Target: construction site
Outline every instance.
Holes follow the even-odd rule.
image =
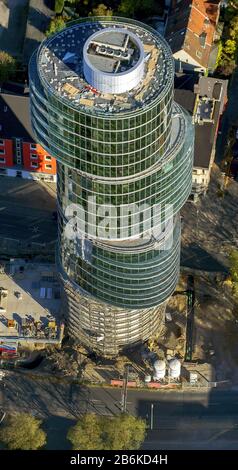
[[[19,349],[26,349],[30,350],[45,348],[47,344],[60,345],[63,337],[64,325],[60,317],[60,301],[61,295],[60,286],[54,266],[50,264],[42,264],[32,263],[27,260],[21,259],[12,259],[8,262],[2,261],[0,267],[0,358],[3,360],[10,357],[15,358],[19,357]]]

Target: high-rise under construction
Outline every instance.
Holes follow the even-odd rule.
[[[152,28],[136,21],[113,17],[91,17],[72,22],[63,30],[44,41],[33,55],[29,66],[32,125],[38,142],[57,160],[58,234],[57,261],[65,292],[65,312],[69,333],[90,348],[106,356],[116,355],[121,348],[144,341],[159,330],[163,324],[166,302],[174,290],[178,280],[180,261],[180,210],[191,191],[194,135],[192,122],[186,112],[174,102],[173,91],[174,70],[172,54],[165,40]]]

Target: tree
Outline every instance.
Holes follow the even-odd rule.
[[[101,438],[102,429],[101,428],[101,417],[96,415],[93,413],[88,413],[83,416],[77,423],[76,425],[70,428],[67,435],[67,439],[71,442],[73,450],[99,450],[103,449],[103,444]]]
[[[25,413],[18,413],[9,417],[6,422],[1,428],[0,433],[0,440],[11,450],[36,450],[43,447],[46,443],[46,434],[40,427],[42,421],[29,414]]]
[[[141,419],[125,414],[120,415],[112,418],[108,417],[99,416],[92,413],[87,413],[77,423],[76,425],[69,429],[67,437],[71,443],[74,450],[123,450],[138,449],[144,439],[146,426],[145,422]]]
[[[224,43],[223,53],[233,58],[236,50],[237,44],[236,46],[236,41],[231,39],[229,39]]]
[[[237,40],[238,36],[238,14],[235,16],[234,16],[232,20],[231,20],[229,32],[229,36],[232,38]]]
[[[228,77],[229,78],[234,71],[236,67],[236,66],[235,62],[231,62],[229,63],[219,64],[219,65],[216,70],[219,76],[227,78],[225,77]]]
[[[238,5],[237,0],[228,0],[228,3],[226,8],[225,9],[225,21],[228,22],[236,15],[238,14]]]
[[[110,450],[134,450],[139,449],[141,444],[145,437],[145,432],[146,426],[145,422],[141,419],[127,414],[123,414],[115,417],[108,421],[105,427],[105,449]]]
[[[54,9],[57,14],[61,14],[64,7],[64,0],[55,0],[55,5]]]
[[[156,14],[159,7],[158,3],[153,0],[121,0],[120,4],[118,8],[118,13],[122,15],[122,16],[133,17],[145,18],[153,14]]]
[[[138,0],[133,1],[131,0],[122,0],[120,4],[118,9],[118,13],[128,17],[133,17],[135,13],[135,11],[137,7]]]
[[[10,55],[7,53],[3,51],[0,51],[0,83],[4,83],[3,82],[8,80],[13,74],[15,70],[16,66],[16,62],[14,58]]]
[[[238,282],[238,250],[232,249],[229,255],[229,261],[231,277],[233,282]]]
[[[63,29],[64,29],[65,25],[65,21],[67,21],[67,18],[62,16],[60,16],[52,19],[48,28],[45,34],[46,34],[47,37],[49,37],[54,34],[58,32]]]
[[[89,13],[89,16],[107,16],[109,17],[113,15],[113,11],[105,5],[101,3],[97,6],[98,7],[93,8],[91,13]]]

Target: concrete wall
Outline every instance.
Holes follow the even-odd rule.
[[[186,52],[185,50],[181,49],[181,50],[173,54],[174,59],[176,64],[176,68],[178,71],[179,64],[179,60],[181,63],[181,65],[184,70],[204,71],[207,69],[201,65]]]

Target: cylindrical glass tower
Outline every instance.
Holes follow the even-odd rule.
[[[46,40],[33,55],[29,66],[32,125],[38,142],[58,161],[57,184],[58,188],[59,237],[57,261],[65,290],[65,310],[70,334],[103,355],[115,355],[123,347],[145,340],[160,329],[163,324],[165,306],[178,281],[180,252],[180,224],[179,211],[191,192],[194,132],[190,117],[173,100],[173,84],[174,72],[171,52],[165,40],[151,28],[138,22],[122,18],[92,17],[70,23],[66,29]]]

